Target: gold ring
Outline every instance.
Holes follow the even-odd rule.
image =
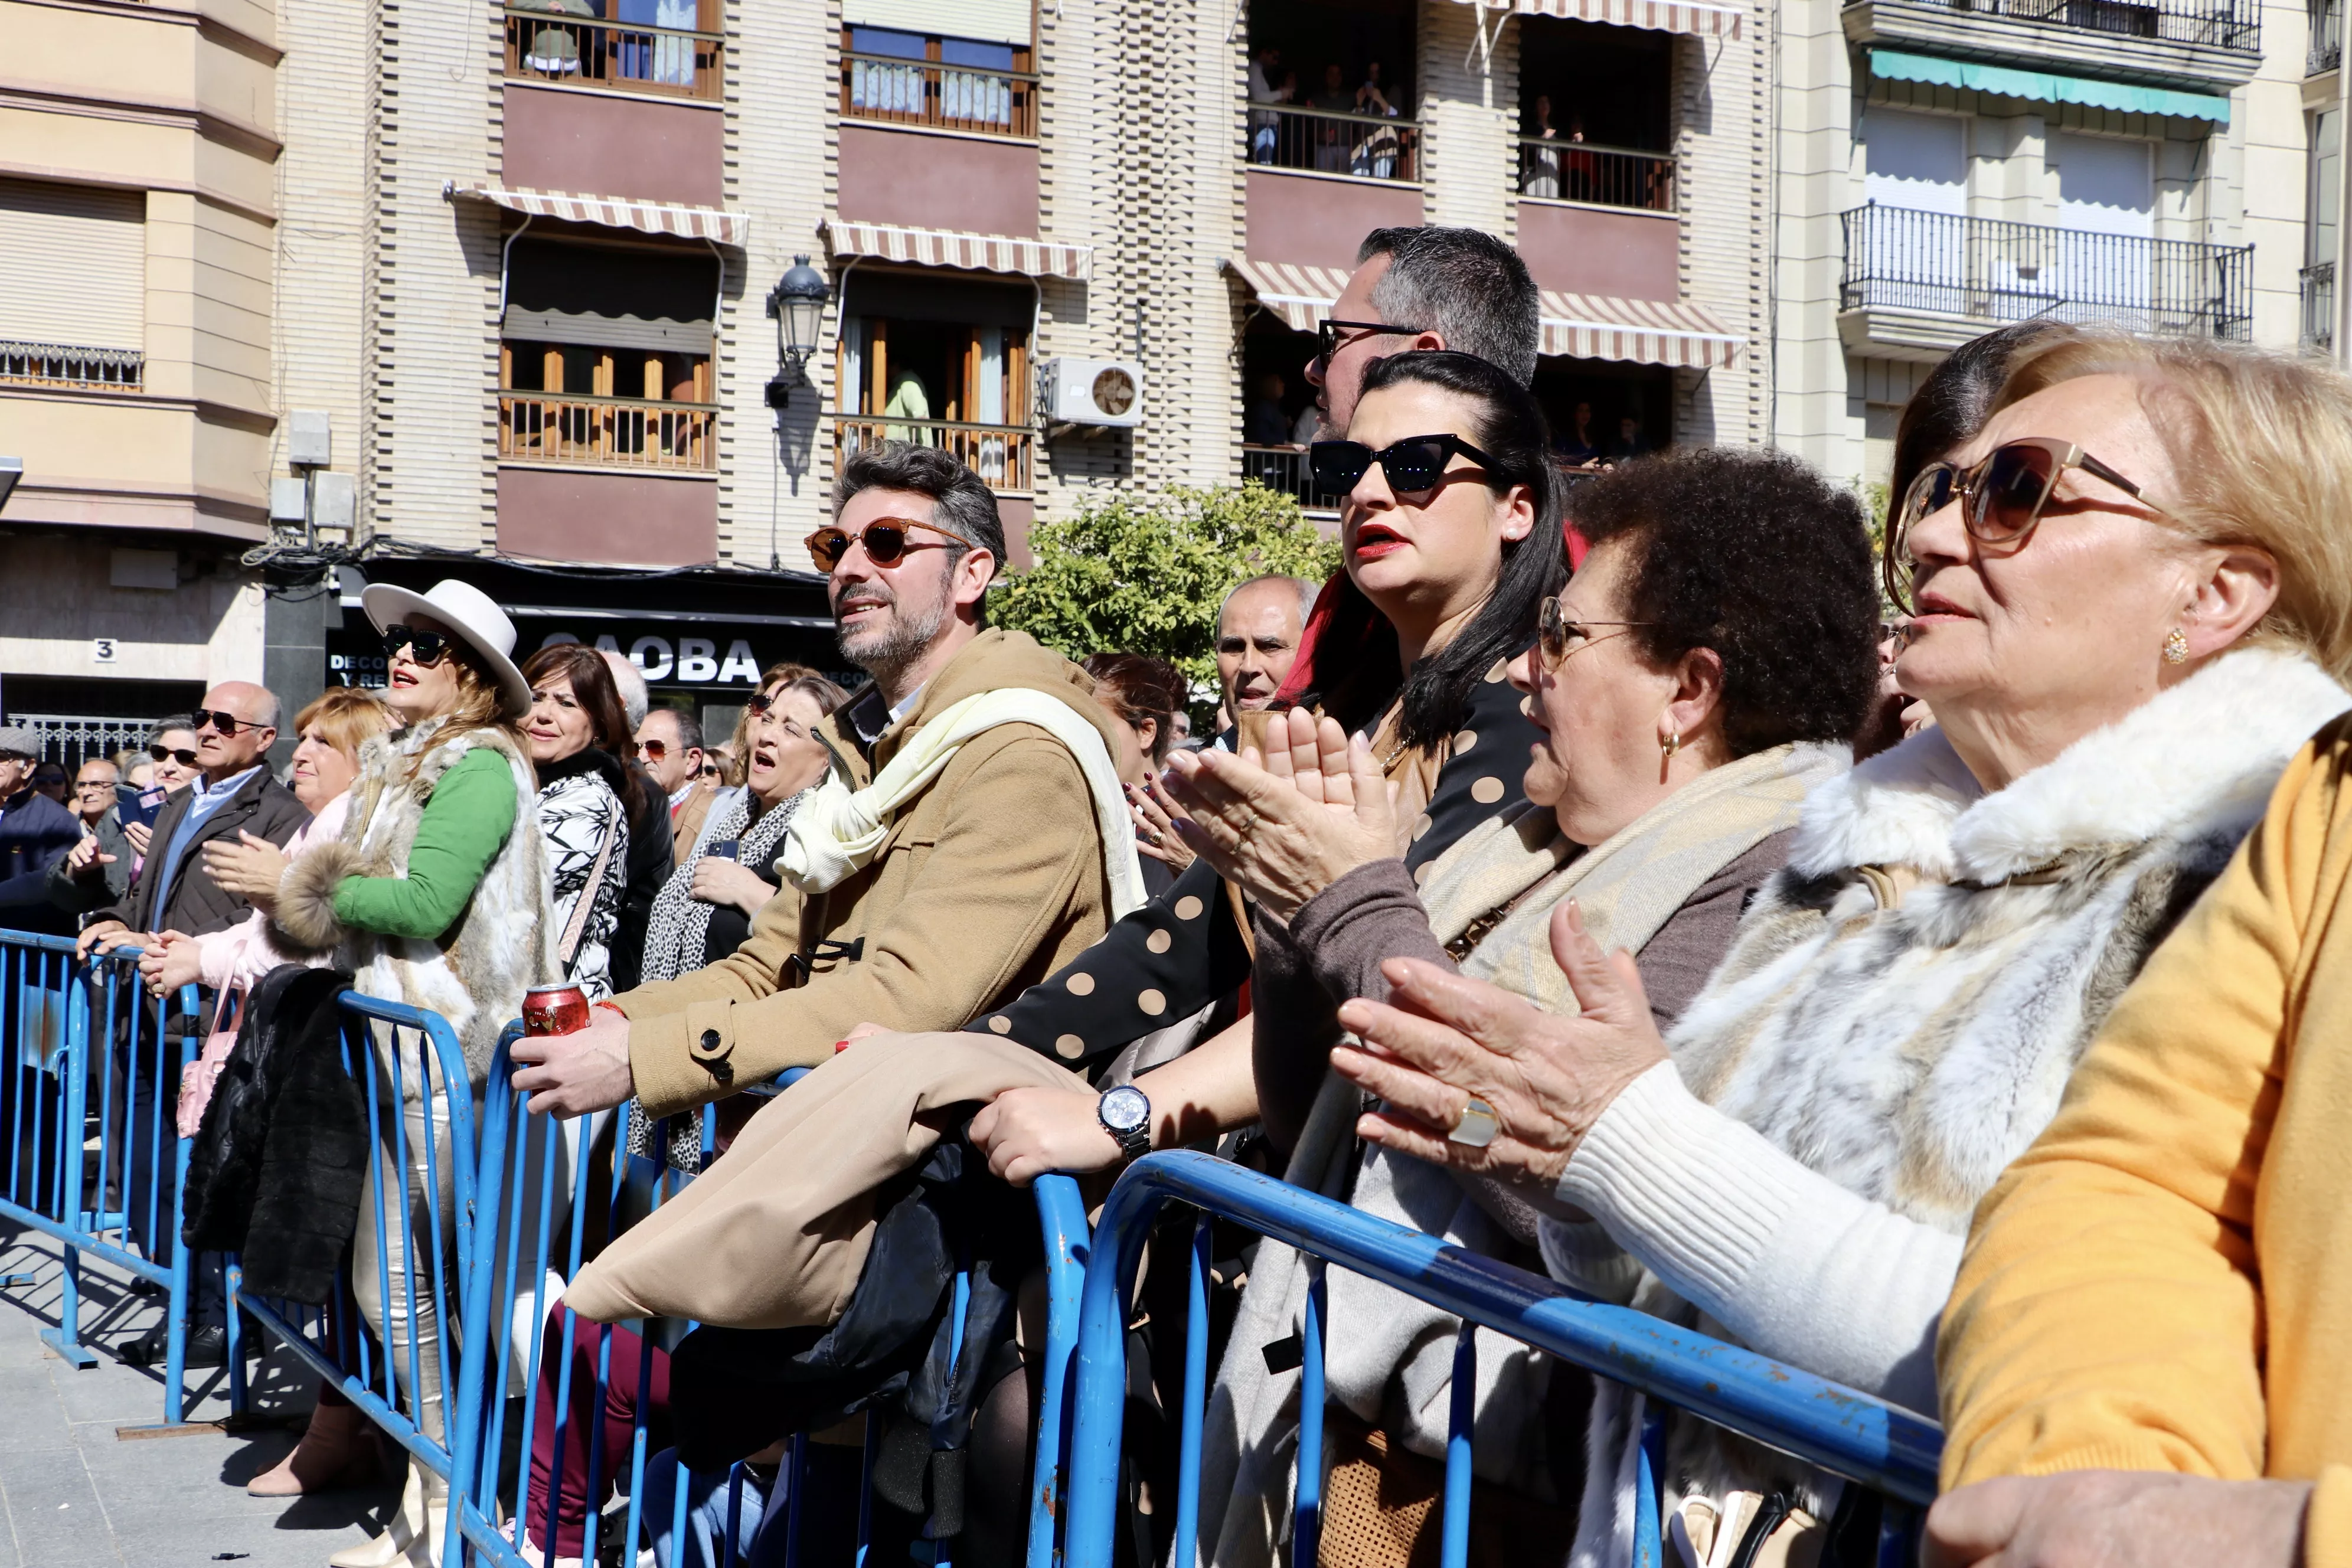
[[[1492,1107],[1475,1096],[1470,1096],[1455,1124],[1447,1136],[1450,1142],[1474,1148],[1485,1148],[1492,1142],[1499,1131],[1498,1120]]]

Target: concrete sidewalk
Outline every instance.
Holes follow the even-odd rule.
[[[179,1568],[228,1563],[246,1568],[322,1568],[329,1553],[377,1533],[396,1500],[396,1485],[289,1500],[252,1498],[243,1489],[247,1479],[277,1463],[291,1447],[313,1398],[314,1383],[307,1369],[282,1349],[250,1367],[252,1426],[233,1434],[209,1425],[154,1432],[165,1414],[162,1373],[121,1364],[112,1351],[161,1320],[161,1301],[130,1295],[126,1276],[86,1260],[82,1271],[82,1340],[100,1356],[97,1366],[77,1370],[37,1337],[57,1321],[61,1273],[57,1245],[37,1234],[0,1226],[0,1274],[30,1273],[36,1282],[0,1292],[0,1568]],[[219,1423],[227,1416],[226,1369],[192,1373],[191,1387],[203,1396],[190,1414],[192,1423]]]

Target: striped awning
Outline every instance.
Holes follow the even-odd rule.
[[[450,181],[444,185],[445,199],[480,201],[525,215],[688,238],[698,238],[739,247],[747,244],[750,220],[748,216],[722,210],[596,195],[502,187],[484,182],[464,183]]]
[[[1540,354],[1702,369],[1730,365],[1746,342],[1696,303],[1629,300],[1545,290],[1539,298]]]
[[[1350,273],[1344,269],[1254,260],[1246,258],[1228,258],[1223,265],[1241,279],[1253,291],[1259,304],[1276,314],[1296,331],[1313,331],[1329,314],[1329,310],[1345,286]]]
[[[1056,277],[1084,281],[1091,279],[1094,247],[983,234],[908,228],[833,218],[823,226],[835,258],[863,257],[912,264],[1041,277]]]
[[[1490,10],[1600,23],[1704,37],[1738,38],[1740,35],[1742,8],[1701,3],[1692,0],[1506,0],[1500,5],[1489,0],[1457,0]]]

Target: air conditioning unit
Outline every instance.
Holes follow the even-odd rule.
[[[1040,395],[1043,416],[1046,422],[1110,426],[1133,426],[1141,423],[1142,370],[1139,363],[1062,358],[1044,362],[1040,367]]]

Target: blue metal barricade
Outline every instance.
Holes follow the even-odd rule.
[[[1462,1317],[1466,1328],[1457,1345],[1442,1539],[1444,1568],[1461,1568],[1467,1548],[1473,1340],[1466,1325],[1483,1325],[1872,1489],[1891,1500],[1884,1539],[1898,1539],[1934,1494],[1942,1435],[1933,1423],[1880,1401],[1637,1311],[1585,1300],[1557,1284],[1208,1155],[1177,1151],[1147,1156],[1123,1175],[1104,1206],[1086,1274],[1077,1346],[1066,1556],[1070,1568],[1109,1568],[1112,1559],[1124,1398],[1127,1307],[1145,1238],[1162,1204],[1173,1198],[1296,1247],[1311,1260],[1304,1338],[1298,1453],[1321,1454],[1322,1267],[1327,1260]],[[1200,1437],[1205,1391],[1205,1246],[1194,1246],[1174,1565],[1192,1568],[1197,1531]],[[1291,1560],[1312,1564],[1319,1521],[1319,1463],[1299,1463]],[[1655,1449],[1645,1443],[1644,1522],[1637,1531],[1635,1561],[1644,1568],[1663,1561],[1655,1515]]]
[[[136,971],[141,950],[128,947],[78,963],[74,939],[0,930],[0,1148],[7,1159],[0,1215],[61,1242],[63,1265],[58,1323],[41,1335],[68,1363],[88,1367],[96,1357],[80,1341],[80,1262],[87,1252],[164,1290],[167,1331],[163,1422],[184,1421],[189,1403],[184,1373],[192,1259],[179,1240],[180,1194],[189,1152],[173,1119],[179,1073],[199,1048],[198,991],[188,985],[168,1003],[149,998]]]
[[[651,1535],[672,1543],[661,1568],[675,1568],[685,1553],[689,1496],[704,1485],[679,1464],[669,1477],[653,1475],[657,1342],[694,1324],[591,1325],[545,1302],[552,1263],[567,1280],[581,1268],[585,1239],[602,1226],[622,1227],[624,1214],[647,1215],[692,1178],[630,1153],[626,1125],[613,1127],[611,1172],[597,1183],[591,1156],[602,1129],[530,1115],[511,1087],[507,1052],[520,1027],[510,1025],[494,1063],[483,1118],[478,1195],[481,1209],[471,1256],[463,1342],[483,1352],[463,1357],[455,1487],[445,1560],[524,1568],[523,1546],[593,1562],[605,1535],[616,1531],[630,1549]],[[1047,1264],[1048,1305],[1029,1560],[1034,1568],[1052,1568],[1053,1521],[1059,1506],[1066,1408],[1088,1235],[1083,1204],[1070,1178],[1052,1175],[1035,1184]],[[732,1568],[750,1539],[749,1514],[773,1506],[752,1489],[740,1462],[715,1484],[722,1520],[713,1568]],[[774,1489],[784,1497],[787,1563],[800,1562],[812,1458],[806,1434],[793,1437]],[[870,1423],[860,1470],[856,1538],[861,1563],[871,1529],[869,1493],[877,1429]],[[666,1529],[645,1531],[648,1496],[667,1494]],[[713,1152],[713,1119],[704,1111],[698,1142],[705,1162]],[[965,1281],[958,1279],[952,1344],[960,1350]],[[650,1148],[668,1147],[668,1123],[655,1123]],[[576,1548],[562,1513],[578,1513]]]
[[[356,1236],[339,1285],[336,1311],[253,1294],[232,1264],[230,1297],[434,1475],[447,1479],[457,1470],[450,1420],[458,1411],[466,1260],[475,1251],[476,1205],[475,1108],[461,1044],[445,1018],[428,1011],[347,991],[340,1000],[341,1063],[363,1091],[371,1155]],[[231,1407],[243,1410],[245,1391],[236,1313],[230,1313]]]

